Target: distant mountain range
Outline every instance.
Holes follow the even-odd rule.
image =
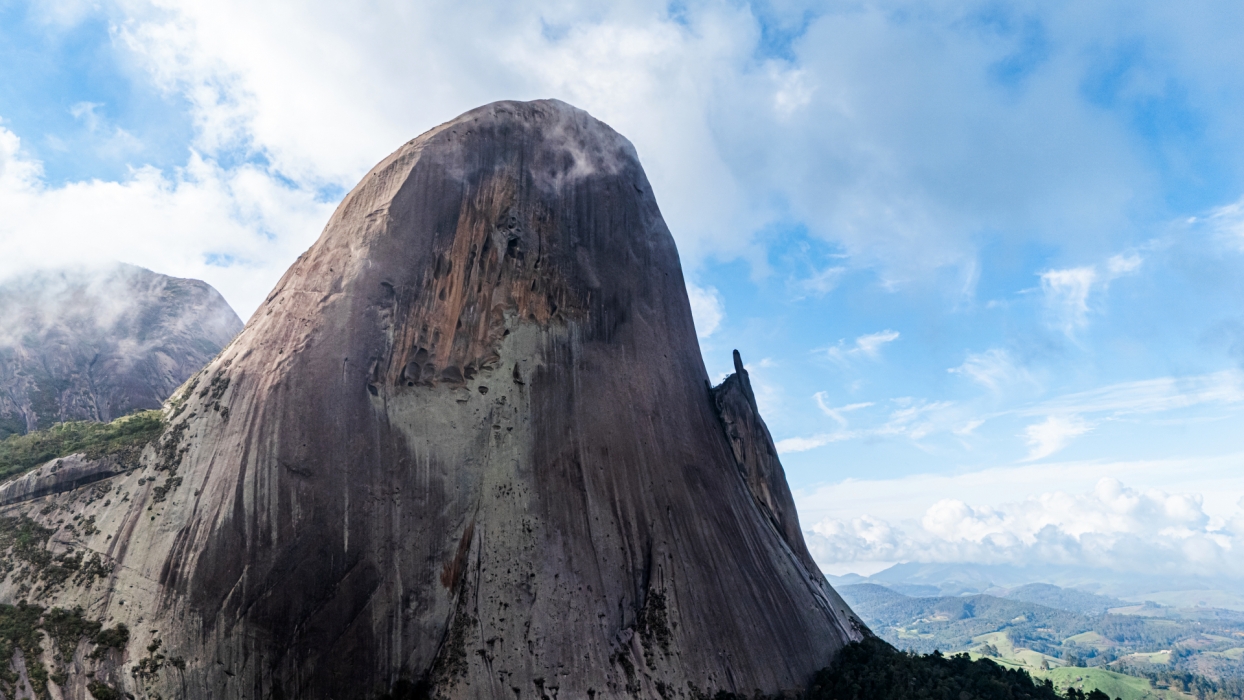
[[[1147,575],[1081,567],[1038,566],[1032,567],[963,563],[900,563],[868,577],[855,574],[827,577],[835,587],[867,583],[880,585],[905,595],[918,597],[957,596],[985,593],[999,595],[1006,591],[1018,591],[1036,582],[1066,591],[1058,595],[1094,596],[1081,599],[1083,608],[1070,608],[1087,613],[1108,603],[1097,598],[1112,599],[1123,605],[1149,601],[1173,607],[1212,607],[1244,611],[1244,582],[1218,577],[1157,573]],[[1045,603],[1039,597],[1043,588],[1029,588],[1030,602]]]
[[[202,281],[171,277],[133,266],[119,264],[99,270],[60,270],[35,272],[0,283],[0,439],[72,420],[109,421],[137,410],[157,408],[181,384],[213,357],[242,329],[242,322],[216,290]]]

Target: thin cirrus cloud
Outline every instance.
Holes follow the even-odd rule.
[[[835,345],[825,349],[826,356],[840,364],[849,364],[854,360],[862,358],[869,359],[875,359],[879,358],[881,350],[886,344],[896,341],[900,336],[899,332],[887,329],[882,331],[858,336],[852,343],[847,344],[844,338]]]
[[[845,414],[875,406],[872,402],[858,403],[836,408],[827,406],[823,391],[813,397],[826,415],[832,418],[842,427],[838,430],[805,437],[794,437],[778,441],[775,446],[780,455],[803,452],[837,442],[866,438],[902,438],[918,443],[929,436],[948,431],[962,423],[958,405],[949,401],[930,401],[908,397],[895,398],[887,402],[889,409],[880,425],[847,430]]]
[[[790,454],[807,451],[833,443],[864,438],[895,437],[917,442],[942,433],[968,438],[985,424],[1007,418],[1044,418],[1027,425],[1017,437],[1027,453],[1022,461],[1035,461],[1047,458],[1066,448],[1076,439],[1090,433],[1102,420],[1170,413],[1204,406],[1232,412],[1244,404],[1244,371],[1234,369],[1188,377],[1166,377],[1113,384],[1087,391],[1075,392],[1014,408],[974,415],[970,405],[960,402],[905,398],[890,399],[891,410],[882,421],[869,426],[865,418],[855,420],[855,427],[848,431],[846,414],[875,406],[875,402],[860,402],[841,407],[829,406],[827,392],[817,392],[813,398],[819,409],[840,427],[837,431],[784,439],[777,442],[778,453]],[[1013,379],[1012,365],[1000,357],[1000,353],[979,358],[951,371],[967,375],[985,386],[1002,386],[1004,381]]]
[[[1105,289],[1112,281],[1139,270],[1144,259],[1136,252],[1110,256],[1100,268],[1096,265],[1046,271],[1040,274],[1040,285],[1048,316],[1048,323],[1073,341],[1079,332],[1089,325],[1091,309],[1089,301],[1091,293],[1096,289]]]
[[[1072,393],[1042,402],[1016,411],[1021,415],[1066,414],[1084,414],[1101,413],[1113,415],[1145,414],[1176,410],[1205,404],[1225,406],[1244,402],[1244,371],[1233,369],[1186,377],[1167,377],[1118,383],[1087,391]]]
[[[1088,298],[1091,290],[1098,277],[1096,269],[1092,267],[1081,267],[1077,268],[1047,271],[1041,274],[1040,281],[1047,308],[1051,316],[1051,324],[1060,330],[1068,337],[1074,337],[1077,331],[1087,326],[1089,313]]]
[[[837,407],[830,407],[827,400],[828,396],[827,392],[822,391],[814,394],[814,399],[818,407],[823,413],[837,422],[843,428],[847,427],[847,422],[846,414],[862,409],[870,407],[875,404],[871,402],[860,402]]]
[[[961,365],[947,370],[949,373],[961,375],[995,392],[999,392],[1019,384],[1040,386],[1029,370],[1017,363],[1007,350],[1000,348],[992,348],[981,353],[970,353]]]
[[[1218,236],[1225,240],[1228,245],[1239,250],[1244,250],[1244,197],[1239,200],[1219,207],[1211,211],[1206,218],[1212,229]],[[1190,223],[1196,223],[1195,217]]]

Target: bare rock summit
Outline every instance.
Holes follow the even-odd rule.
[[[21,570],[33,604],[81,609],[106,630],[123,622],[130,636],[120,648],[84,638],[70,663],[45,654],[44,665],[66,670],[64,698],[83,698],[91,683],[143,698],[577,698],[701,698],[723,691],[773,694],[801,687],[847,643],[868,633],[816,568],[803,541],[790,492],[744,368],[713,389],[702,362],[676,248],[631,143],[586,113],[558,101],[494,102],[411,140],[374,168],[340,205],[318,241],[292,266],[236,339],[166,405],[166,433],[147,449],[140,468],[95,484],[8,507],[0,516],[49,530],[48,549],[101,557],[103,571],[89,585],[55,584],[22,563],[0,586],[0,602],[15,602]],[[63,530],[68,512],[91,520],[92,532]]]

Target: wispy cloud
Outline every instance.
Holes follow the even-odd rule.
[[[949,430],[963,422],[953,402],[934,402],[908,397],[903,397],[890,400],[892,408],[881,425],[870,428],[821,433],[808,437],[795,437],[779,441],[776,446],[780,454],[802,452],[836,442],[869,437],[903,437],[917,442],[935,433]],[[874,406],[872,402],[858,403],[836,408],[827,405],[823,391],[814,396],[819,408],[843,428],[848,424],[844,414]]]
[[[779,454],[796,453],[811,450],[829,444],[859,437],[859,433],[851,432],[841,432],[837,433],[824,433],[806,437],[796,437],[784,439],[777,442],[775,446]]]
[[[1051,318],[1051,323],[1069,337],[1073,337],[1077,331],[1088,325],[1088,297],[1094,283],[1097,279],[1097,273],[1094,267],[1080,267],[1068,269],[1047,271],[1041,275],[1041,288],[1044,294],[1046,306]]]
[[[1076,438],[1088,433],[1103,420],[1133,415],[1154,414],[1202,406],[1231,406],[1244,403],[1244,370],[1227,370],[1219,372],[1182,378],[1167,377],[1108,385],[1094,390],[1069,394],[1023,407],[974,415],[970,404],[903,397],[890,400],[891,409],[880,425],[856,427],[848,431],[846,413],[875,406],[875,402],[856,403],[841,407],[829,406],[826,391],[814,395],[818,408],[844,430],[788,439],[778,442],[779,453],[801,452],[836,442],[870,437],[899,436],[919,441],[939,433],[947,433],[962,438],[968,437],[987,422],[1006,417],[1038,417],[1044,419],[1027,425],[1019,436],[1027,448],[1026,461],[1041,460],[1062,450]],[[949,371],[965,375],[986,386],[1001,386],[1004,381],[1033,381],[1020,370],[1012,371],[1004,357],[983,353]]]
[[[1029,453],[1025,461],[1035,461],[1051,455],[1067,446],[1072,439],[1090,431],[1093,427],[1078,416],[1050,416],[1043,422],[1030,425],[1024,430],[1022,436],[1029,447]]]
[[[1206,218],[1212,230],[1224,239],[1228,245],[1244,251],[1244,197],[1235,202],[1213,209]],[[1189,221],[1195,222],[1196,218]]]
[[[142,142],[135,136],[119,126],[110,125],[104,116],[99,113],[104,104],[84,101],[76,103],[70,107],[70,114],[83,125],[92,138],[90,146],[96,153],[108,157],[120,157],[141,152],[143,148]]]
[[[804,294],[815,296],[822,296],[836,289],[848,268],[842,266],[830,266],[813,274],[809,277],[799,281],[797,285],[798,290]]]
[[[906,436],[912,440],[920,440],[936,432],[950,429],[950,426],[958,422],[957,418],[949,411],[955,406],[954,402],[944,401],[930,401],[905,397],[892,400],[899,407],[891,413],[886,423],[875,431],[878,435]]]
[[[845,428],[848,424],[844,414],[852,412],[861,409],[873,406],[874,403],[868,402],[855,403],[839,407],[830,407],[827,402],[827,393],[823,391],[815,393],[814,398],[821,411]]]
[[[845,340],[841,340],[835,345],[828,348],[826,352],[830,358],[841,364],[846,364],[855,359],[860,358],[877,359],[883,346],[896,340],[901,336],[899,332],[887,329],[879,332],[858,336],[853,343],[848,345]]]
[[[1143,260],[1140,255],[1134,252],[1116,255],[1108,259],[1106,263],[1106,267],[1108,274],[1111,279],[1137,271],[1141,267]]]
[[[1113,415],[1141,414],[1173,410],[1205,404],[1232,404],[1244,402],[1244,372],[1232,369],[1214,373],[1179,378],[1169,377],[1113,384],[1093,390],[1065,395],[1018,411],[1022,415],[1109,413]]]
[[[76,103],[70,107],[70,113],[86,127],[89,132],[94,132],[98,130],[100,125],[100,118],[96,111],[103,104],[83,101]]]
[[[1103,288],[1116,278],[1136,272],[1143,265],[1143,259],[1135,250],[1109,257],[1100,270],[1097,265],[1051,270],[1041,273],[1040,285],[1044,298],[1050,325],[1064,333],[1069,338],[1074,339],[1078,331],[1088,326],[1090,313],[1089,297],[1094,288]]]
[[[1021,383],[1037,386],[1037,383],[1028,370],[1017,364],[1006,349],[993,348],[984,352],[969,354],[962,365],[947,370],[948,372],[966,377],[986,387],[992,391],[998,392],[1009,386]]]

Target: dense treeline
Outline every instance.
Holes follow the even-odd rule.
[[[1198,673],[1150,664],[1137,664],[1133,663],[1119,669],[1127,674],[1147,679],[1159,687],[1167,687],[1190,694],[1201,700],[1239,700],[1244,697],[1244,675],[1239,668],[1233,669],[1233,675],[1224,674],[1215,679]]]
[[[870,637],[843,647],[830,666],[817,673],[799,700],[1112,700],[1104,693],[1096,689],[1085,693],[1072,687],[1060,694],[1049,681],[1036,681],[1025,671],[1007,668],[987,659],[972,660],[965,654],[946,656],[938,652],[927,655],[898,651],[879,638]],[[380,696],[380,700],[429,700],[434,694],[432,687],[425,681],[413,683],[402,681],[390,693]],[[696,700],[774,700],[778,699],[720,691],[714,694],[692,692]]]
[[[965,653],[946,657],[938,652],[926,655],[898,651],[880,639],[869,638],[845,647],[830,666],[815,676],[805,696],[808,700],[1110,700],[1102,691],[1094,690],[1086,694],[1072,687],[1061,695],[1048,681],[1038,682],[1022,670],[1006,668],[988,659],[971,660]]]

